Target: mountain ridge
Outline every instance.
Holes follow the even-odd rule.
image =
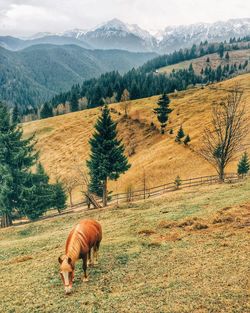
[[[0,45],[13,50],[18,50],[33,44],[42,43],[51,43],[55,44],[72,43],[91,49],[117,49],[126,50],[134,52],[146,52],[153,51],[159,53],[166,53],[183,48],[189,47],[193,44],[198,44],[202,41],[208,40],[210,42],[227,40],[232,37],[242,37],[250,35],[250,18],[246,18],[230,19],[226,21],[219,21],[212,23],[196,23],[187,25],[167,26],[164,29],[154,33],[142,28],[136,24],[131,24],[125,23],[118,19],[114,18],[112,20],[105,22],[90,29],[75,29],[69,30],[59,33],[50,33],[48,32],[36,34],[25,40],[8,36],[0,36]],[[13,42],[17,41],[16,46]]]

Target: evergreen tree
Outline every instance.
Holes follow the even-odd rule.
[[[71,112],[75,112],[79,110],[78,99],[76,93],[73,93],[70,101],[70,110]]]
[[[31,177],[30,169],[35,163],[38,157],[38,155],[34,151],[33,137],[26,139],[22,139],[22,129],[15,124],[10,122],[10,116],[6,107],[0,103],[0,202],[1,224],[2,227],[6,227],[12,225],[12,214],[14,209],[21,209],[23,202],[23,191],[28,188],[27,184]]]
[[[56,183],[51,185],[52,191],[52,202],[51,206],[55,209],[57,209],[59,213],[64,209],[66,208],[66,204],[67,198],[66,193],[64,189],[63,184],[59,181],[57,179]]]
[[[154,109],[154,112],[157,116],[158,120],[161,124],[161,133],[164,134],[168,119],[168,113],[169,115],[172,111],[173,110],[169,108],[169,105],[170,101],[166,93],[163,93],[163,94],[159,99],[157,103],[158,105],[158,107]]]
[[[44,119],[49,117],[53,117],[53,110],[51,106],[48,102],[45,102],[41,109],[40,114],[41,119]]]
[[[184,144],[187,145],[191,140],[189,135],[187,135],[184,140]]]
[[[230,56],[229,58],[229,53],[227,52],[225,56],[226,61],[230,61],[229,60]]]
[[[20,121],[20,116],[19,112],[18,107],[19,106],[15,105],[12,111],[12,123],[15,124],[19,123]]]
[[[49,183],[49,178],[40,162],[36,167],[36,172],[30,175],[25,187],[23,190],[23,194],[24,198],[22,202],[22,213],[28,217],[29,219],[34,220],[38,218],[49,209],[53,206],[53,199],[52,195],[53,195],[51,186]]]
[[[223,58],[224,52],[224,44],[222,43],[220,43],[218,51],[218,53],[221,59]]]
[[[102,110],[102,115],[99,117],[95,126],[95,132],[93,136],[89,142],[91,146],[91,151],[90,160],[87,161],[87,165],[89,169],[90,179],[90,185],[89,187],[90,191],[95,193],[99,192],[99,187],[102,186],[103,207],[107,205],[107,198],[108,194],[107,189],[107,185],[108,179],[113,180],[118,179],[121,174],[128,170],[130,166],[126,157],[124,154],[124,147],[121,142],[117,137],[116,123],[112,121],[111,117],[110,112],[107,105],[105,105]],[[98,190],[95,188],[98,187]]]
[[[177,134],[175,141],[179,143],[181,142],[181,140],[185,135],[184,131],[183,130],[182,126],[180,126],[180,127]]]
[[[248,173],[250,169],[250,162],[248,156],[249,155],[245,152],[242,156],[238,164],[238,174],[243,176],[244,175]]]

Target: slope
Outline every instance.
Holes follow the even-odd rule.
[[[202,129],[210,122],[211,108],[216,101],[220,101],[227,96],[225,90],[214,90],[209,87],[203,89],[192,89],[170,95],[172,111],[167,129],[173,128],[174,135],[167,134],[162,135],[150,125],[152,121],[159,128],[153,111],[159,96],[132,101],[130,106],[129,119],[124,118],[123,104],[115,104],[111,105],[113,117],[118,123],[119,135],[126,147],[126,152],[132,165],[128,172],[122,176],[118,181],[109,183],[109,188],[114,191],[124,191],[130,184],[134,188],[141,188],[143,184],[143,174],[145,170],[147,187],[173,181],[178,174],[183,178],[216,174],[214,169],[192,150],[198,150],[201,143]],[[100,108],[97,108],[27,123],[23,125],[25,137],[35,133],[38,140],[37,149],[40,149],[41,160],[49,174],[54,178],[57,174],[63,177],[76,177],[80,167],[85,169],[85,162],[89,155],[89,146],[88,141],[93,131],[93,126],[100,113]],[[250,74],[245,74],[213,86],[223,89],[233,87],[237,82],[244,90],[243,101],[247,107],[247,113],[250,121]],[[177,144],[174,140],[178,129],[182,125],[185,132],[191,136],[191,146],[187,147]],[[236,171],[236,160],[228,167],[226,171]],[[79,199],[80,193],[75,193],[75,199]],[[250,141],[250,133],[245,140]]]
[[[209,54],[202,57],[186,61],[171,65],[163,67],[159,69],[158,70],[159,73],[163,73],[170,74],[173,70],[188,69],[191,63],[196,74],[200,74],[202,69],[205,70],[206,67],[211,67],[212,69],[216,69],[219,65],[223,66],[221,67],[229,65],[230,66],[235,64],[239,67],[239,64],[243,64],[246,60],[249,61],[250,59],[250,49],[245,49],[243,50],[237,50],[228,52],[229,54],[229,58],[228,62],[225,58],[225,56],[222,60],[217,53]],[[243,70],[246,72],[250,70],[250,64],[248,64],[248,66]],[[209,58],[209,62],[207,62],[208,57]]]
[[[244,313],[248,312],[248,305],[249,239],[250,180],[236,185],[220,185],[176,192],[159,199],[148,200],[135,206],[86,211],[10,228],[0,230],[0,282],[2,286],[0,308],[0,312],[51,312],[55,313],[66,312],[100,312],[107,313],[114,312],[156,313],[160,312],[171,313],[206,313],[211,312]],[[81,282],[82,262],[77,262],[73,292],[70,296],[65,296],[59,272],[58,256],[64,253],[65,241],[71,228],[83,218],[95,218],[103,225],[103,238],[100,249],[99,265],[88,269],[89,283]]]
[[[16,103],[21,106],[36,105],[50,98],[55,94],[69,89],[73,84],[80,83],[84,80],[98,76],[103,73],[110,71],[117,70],[123,73],[134,67],[141,65],[148,60],[154,57],[155,53],[135,53],[118,50],[108,50],[104,51],[98,50],[87,50],[74,45],[57,46],[53,45],[37,45],[15,52],[0,48],[0,79],[1,83],[0,88],[0,100],[4,100],[11,104]]]

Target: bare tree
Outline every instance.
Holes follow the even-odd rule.
[[[226,166],[232,161],[243,148],[243,140],[247,133],[248,129],[247,121],[245,115],[245,108],[241,103],[243,91],[236,85],[228,94],[225,102],[215,104],[212,111],[212,127],[206,127],[203,136],[203,144],[200,150],[200,155],[214,167],[219,175],[219,180],[224,181],[224,174]]]
[[[129,116],[128,115],[131,103],[129,102],[130,98],[130,95],[128,90],[126,89],[125,88],[122,94],[121,98],[122,106],[121,104],[123,111],[124,109],[125,117]]]
[[[70,177],[66,177],[62,179],[62,182],[69,196],[70,206],[71,207],[73,206],[73,202],[72,195],[73,191],[79,184],[79,183],[76,177],[72,176]]]

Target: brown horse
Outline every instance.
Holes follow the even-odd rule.
[[[100,243],[102,239],[102,230],[101,226],[97,221],[93,220],[83,220],[73,228],[70,233],[68,237],[66,242],[65,255],[59,257],[58,260],[60,264],[60,273],[65,289],[65,293],[67,294],[71,293],[74,278],[74,274],[75,264],[78,259],[82,259],[83,263],[83,269],[84,273],[83,280],[88,282],[87,271],[87,264],[90,265],[97,264],[97,259]],[[92,264],[91,250],[93,247],[93,262]]]

